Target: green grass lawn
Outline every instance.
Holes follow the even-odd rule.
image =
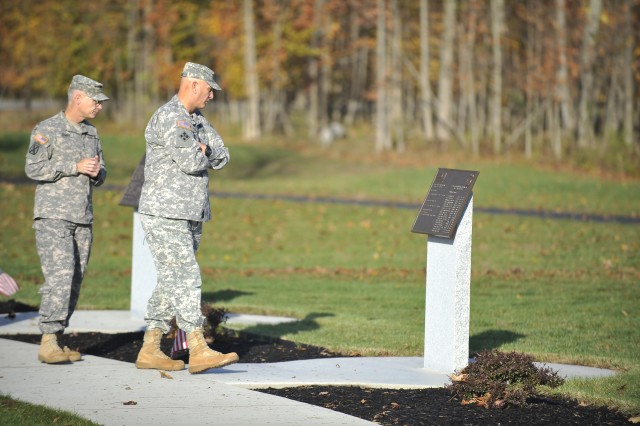
[[[296,316],[298,323],[250,327],[254,332],[368,356],[423,356],[424,346],[426,236],[410,232],[418,209],[213,197],[214,220],[206,224],[198,256],[203,274],[203,298],[232,312]],[[618,369],[617,377],[597,380],[571,380],[558,390],[569,395],[636,413],[640,412],[640,234],[639,224],[603,223],[488,214],[475,211],[473,221],[470,352],[491,348],[531,353],[538,361],[572,363]],[[237,144],[227,141],[233,156],[228,168],[212,175],[211,191],[302,195],[397,201],[421,205],[439,165],[437,158],[405,164],[364,155],[359,161],[315,149],[290,149],[280,144]],[[480,174],[474,190],[474,206],[634,216],[640,215],[640,181],[597,178],[519,162],[455,161],[449,156],[442,167],[478,170]],[[100,189],[95,192],[95,240],[89,269],[80,298],[78,309],[129,309],[133,209],[120,206],[121,189]],[[4,183],[0,185],[1,267],[11,273],[21,285],[17,300],[37,306],[42,279],[31,226],[34,186]],[[125,186],[145,147],[139,137],[102,136],[109,169],[108,185]],[[0,177],[22,177],[27,134],[0,135]]]

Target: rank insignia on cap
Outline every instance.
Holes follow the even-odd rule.
[[[178,127],[187,129],[191,129],[190,123],[188,120],[184,119],[179,119],[176,124],[177,124]]]
[[[39,143],[39,144],[43,145],[47,143],[49,139],[46,137],[39,133],[35,134],[37,135],[34,135],[33,139]]]

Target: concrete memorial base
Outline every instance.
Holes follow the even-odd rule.
[[[427,249],[425,330],[424,368],[430,370],[451,373],[458,371],[467,366],[469,357],[470,283],[472,226],[473,197],[471,197],[453,239],[432,236],[428,236]]]

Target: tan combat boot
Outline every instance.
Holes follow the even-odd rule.
[[[189,372],[193,374],[199,373],[212,368],[219,368],[236,362],[240,359],[235,352],[224,354],[213,350],[209,348],[204,338],[202,330],[196,330],[187,334],[187,340],[189,348]]]
[[[155,328],[146,330],[143,341],[143,345],[139,353],[135,364],[138,369],[154,369],[171,371],[175,371],[184,369],[184,362],[180,360],[172,360],[160,350],[160,345],[162,334],[162,330]]]
[[[68,363],[70,361],[69,357],[59,346],[57,342],[57,334],[43,334],[38,355],[38,360],[50,364]]]
[[[75,362],[80,361],[82,360],[80,352],[72,350],[66,346],[64,346],[63,351],[68,357],[70,362]]]

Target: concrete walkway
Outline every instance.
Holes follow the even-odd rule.
[[[79,364],[49,365],[37,362],[38,346],[0,338],[0,393],[25,401],[72,412],[103,425],[132,425],[151,424],[155,426],[191,424],[242,425],[362,425],[373,423],[330,410],[251,390],[266,387],[285,387],[305,385],[347,385],[390,388],[415,388],[442,387],[450,382],[446,374],[425,370],[421,357],[337,358],[257,364],[237,364],[196,375],[189,374],[187,370],[166,373],[154,370],[137,370],[132,364],[88,355]],[[129,311],[76,311],[67,332],[83,332],[94,331],[114,333],[144,330],[144,322],[131,318]],[[37,333],[37,313],[18,313],[14,319],[0,316],[0,335]],[[554,364],[545,364],[566,377],[600,377],[614,375],[610,370]],[[231,315],[227,323],[240,322],[251,323],[288,321],[288,318]]]

